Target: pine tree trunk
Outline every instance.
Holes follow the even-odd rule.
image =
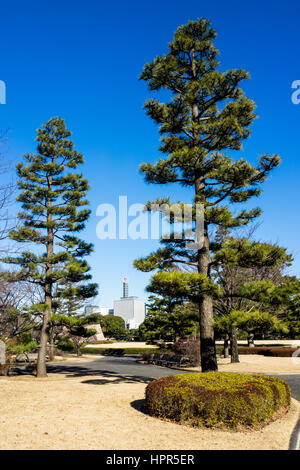
[[[254,342],[254,333],[249,333],[248,336],[248,347],[255,347]]]
[[[239,363],[238,347],[237,338],[237,330],[234,328],[231,333],[230,339],[231,355],[231,363]]]
[[[228,358],[229,356],[229,336],[230,335],[226,334],[224,340],[224,358]]]
[[[46,281],[44,286],[45,300],[45,304],[46,306],[43,317],[43,323],[41,332],[39,354],[38,352],[37,369],[37,378],[47,377],[46,362],[47,345],[48,341],[49,332],[48,331],[50,318],[52,311],[52,283],[50,279],[52,272],[52,266],[51,262],[47,262],[46,267]],[[48,223],[47,232],[47,259],[51,258],[53,256],[54,238],[53,229],[50,225],[52,221],[51,204],[51,195],[47,201],[47,225]],[[50,194],[52,187],[52,182],[53,178],[51,174],[49,177],[48,188]],[[53,162],[55,165],[56,161],[54,156]]]
[[[216,371],[218,368],[217,363],[215,343],[214,336],[212,306],[212,298],[206,295],[200,302],[199,308],[200,316],[200,342],[201,364],[201,368],[202,372]]]
[[[43,322],[41,332],[40,339],[40,343],[37,362],[37,377],[40,378],[47,377],[46,363],[46,359],[48,339],[48,327],[50,316],[50,308],[51,302],[48,295],[45,300],[47,306],[44,312],[43,318]]]
[[[77,357],[78,357],[82,356],[81,345],[82,344],[75,344]]]
[[[200,325],[200,340],[201,368],[202,372],[214,371],[218,370],[214,337],[213,318],[213,300],[211,295],[203,295],[203,296],[199,303]],[[210,251],[208,232],[208,227],[206,221],[204,221],[203,247],[198,250],[198,272],[207,276],[209,276]],[[196,204],[203,202],[205,202],[205,180],[202,174],[196,170],[195,175],[195,200]],[[195,102],[192,106],[192,112],[193,118],[196,122],[199,115],[199,110],[197,105]],[[193,133],[195,146],[198,145],[200,137],[199,133],[194,131]],[[196,78],[196,73],[194,57],[194,52],[192,49],[192,68],[194,77]],[[195,240],[199,240],[197,236]]]
[[[50,330],[49,335],[49,360],[52,361],[54,360],[54,331],[53,326]]]
[[[200,341],[201,363],[201,368],[202,372],[216,371],[218,370],[214,335],[213,318],[213,300],[211,295],[203,295],[199,303],[200,325]],[[203,239],[203,247],[198,252],[198,272],[207,276],[209,276],[209,265],[210,261],[209,246],[209,241],[207,233],[207,229],[205,226],[205,231]]]

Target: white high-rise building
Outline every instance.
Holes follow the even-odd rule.
[[[114,301],[114,315],[119,316],[124,319],[125,323],[127,329],[137,329],[142,322],[144,321],[145,317],[145,302],[137,297],[131,296],[130,298],[128,295],[128,281],[126,277],[123,281],[123,296],[118,300]]]

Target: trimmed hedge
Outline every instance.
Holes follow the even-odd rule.
[[[298,350],[298,348],[284,347],[277,347],[259,346],[251,347],[243,346],[238,348],[238,355],[260,355],[278,357],[292,357],[293,353]],[[216,351],[218,355],[224,355],[224,348],[221,346],[217,346]]]
[[[282,347],[239,347],[238,350],[239,354],[243,355],[244,354],[257,354],[266,356],[281,357],[292,357],[293,353],[298,350],[296,349],[298,348]]]
[[[82,353],[100,355],[118,356],[131,355],[137,355],[143,352],[147,352],[151,353],[158,352],[157,348],[154,349],[150,348],[103,348],[89,347],[87,348],[85,347],[81,349]]]
[[[270,420],[279,409],[287,410],[291,401],[291,395],[289,387],[283,380],[273,377],[228,373],[209,372],[203,373],[183,374],[165,377],[153,381],[146,387],[146,410],[152,416],[164,418],[198,427],[204,426],[208,427],[235,428],[239,426],[255,426]]]
[[[100,348],[94,347],[82,347],[81,349],[82,353],[91,354],[122,356],[125,355],[137,355],[143,353],[155,353],[168,352],[168,349],[160,348],[126,348]],[[293,352],[295,352],[298,348],[280,347],[239,347],[238,350],[239,354],[256,354],[268,356],[285,357],[292,357]],[[223,354],[223,346],[217,346],[216,349],[217,354],[219,355]],[[63,350],[68,351],[68,349],[63,349],[60,344],[59,349]]]

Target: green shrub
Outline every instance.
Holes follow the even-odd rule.
[[[210,373],[201,373],[185,374],[160,378],[151,382],[146,389],[146,409],[150,415],[196,426],[235,428],[239,426],[255,426],[267,421],[280,409],[288,409],[291,399],[290,390],[287,384],[280,378],[242,374],[208,372]]]
[[[65,337],[66,338],[62,338],[57,342],[56,347],[60,350],[64,352],[74,353],[75,351],[75,347],[73,342],[67,338]]]
[[[116,356],[131,355],[137,355],[144,352],[151,352],[149,353],[157,352],[161,352],[161,350],[149,348],[104,348],[90,347],[86,347],[81,349],[82,353],[89,354]]]
[[[223,355],[224,353],[224,347],[222,346],[218,346],[217,344],[216,349],[216,354],[219,355]]]

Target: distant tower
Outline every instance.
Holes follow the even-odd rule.
[[[137,297],[133,296],[129,297],[128,286],[128,279],[124,277],[123,282],[123,296],[118,300],[114,300],[114,315],[121,317],[125,321],[125,325],[127,329],[138,329],[140,324],[144,321],[145,317],[145,302]]]
[[[123,298],[128,298],[128,279],[126,278],[124,278],[123,283]]]

